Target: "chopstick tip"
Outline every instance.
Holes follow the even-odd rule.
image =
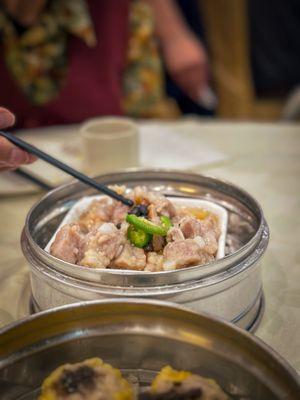
[[[126,205],[128,205],[130,207],[134,205],[134,202],[130,199],[126,199]]]

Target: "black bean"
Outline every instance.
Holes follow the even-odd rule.
[[[138,206],[134,206],[133,208],[128,211],[128,214],[132,214],[138,216],[139,216],[139,210]]]
[[[134,206],[131,210],[128,211],[128,214],[133,214],[133,215],[146,217],[148,214],[148,209],[146,205],[141,204],[141,205]]]
[[[148,208],[147,206],[142,204],[142,205],[139,206],[140,210],[140,216],[142,216],[146,217],[148,214]]]

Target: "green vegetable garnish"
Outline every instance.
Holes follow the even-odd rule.
[[[139,217],[135,215],[131,214],[127,214],[126,219],[126,221],[138,229],[152,235],[154,234],[162,236],[166,236],[171,223],[170,219],[166,217],[165,217],[161,217],[162,224],[163,225],[158,225],[142,217]],[[162,218],[164,218],[164,220],[162,220]]]
[[[144,230],[137,229],[134,225],[130,225],[127,231],[127,237],[132,244],[137,247],[142,248],[146,246],[149,242],[151,240],[151,236],[150,234],[143,231]]]
[[[165,230],[167,233],[168,231],[172,226],[173,225],[170,218],[166,216],[161,216],[160,218],[162,225],[162,226]]]

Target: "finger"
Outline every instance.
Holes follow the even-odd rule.
[[[0,108],[0,129],[3,129],[10,126],[14,125],[15,121],[15,118],[13,114],[6,109],[1,107]]]
[[[21,149],[15,146],[3,137],[0,137],[0,166],[3,168],[11,167],[15,167],[25,163],[29,163],[31,160],[29,154]]]
[[[5,163],[7,162],[0,161],[0,172],[8,171],[12,171],[18,168],[21,164],[19,165],[14,165]],[[26,157],[24,162],[21,163],[24,164],[30,164],[36,161],[36,157],[32,155],[28,154],[26,154]]]
[[[206,86],[208,82],[207,76],[206,69],[198,66],[190,67],[175,73],[171,75],[177,84],[184,92],[188,96],[195,101],[197,101],[200,93],[202,89]]]
[[[3,172],[10,171],[10,168],[2,168],[0,165],[0,173]]]
[[[26,156],[26,161],[25,159],[24,164],[30,164],[36,161],[37,159],[37,157],[29,153],[25,152]]]
[[[18,148],[12,144],[4,138],[0,137],[0,170],[2,170],[20,165],[21,164],[28,164],[33,163],[36,159],[36,157]],[[0,129],[5,128],[14,124],[15,118],[13,114],[6,109],[0,107]]]
[[[12,167],[8,166],[1,166],[0,164],[0,174],[1,172],[12,171],[18,168],[17,166]]]
[[[37,157],[29,153],[28,154],[29,158],[28,159],[27,164],[30,164],[36,161],[37,159]]]

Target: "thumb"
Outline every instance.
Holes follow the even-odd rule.
[[[0,129],[1,129],[14,125],[15,121],[15,118],[13,114],[6,109],[1,107],[0,108]]]

